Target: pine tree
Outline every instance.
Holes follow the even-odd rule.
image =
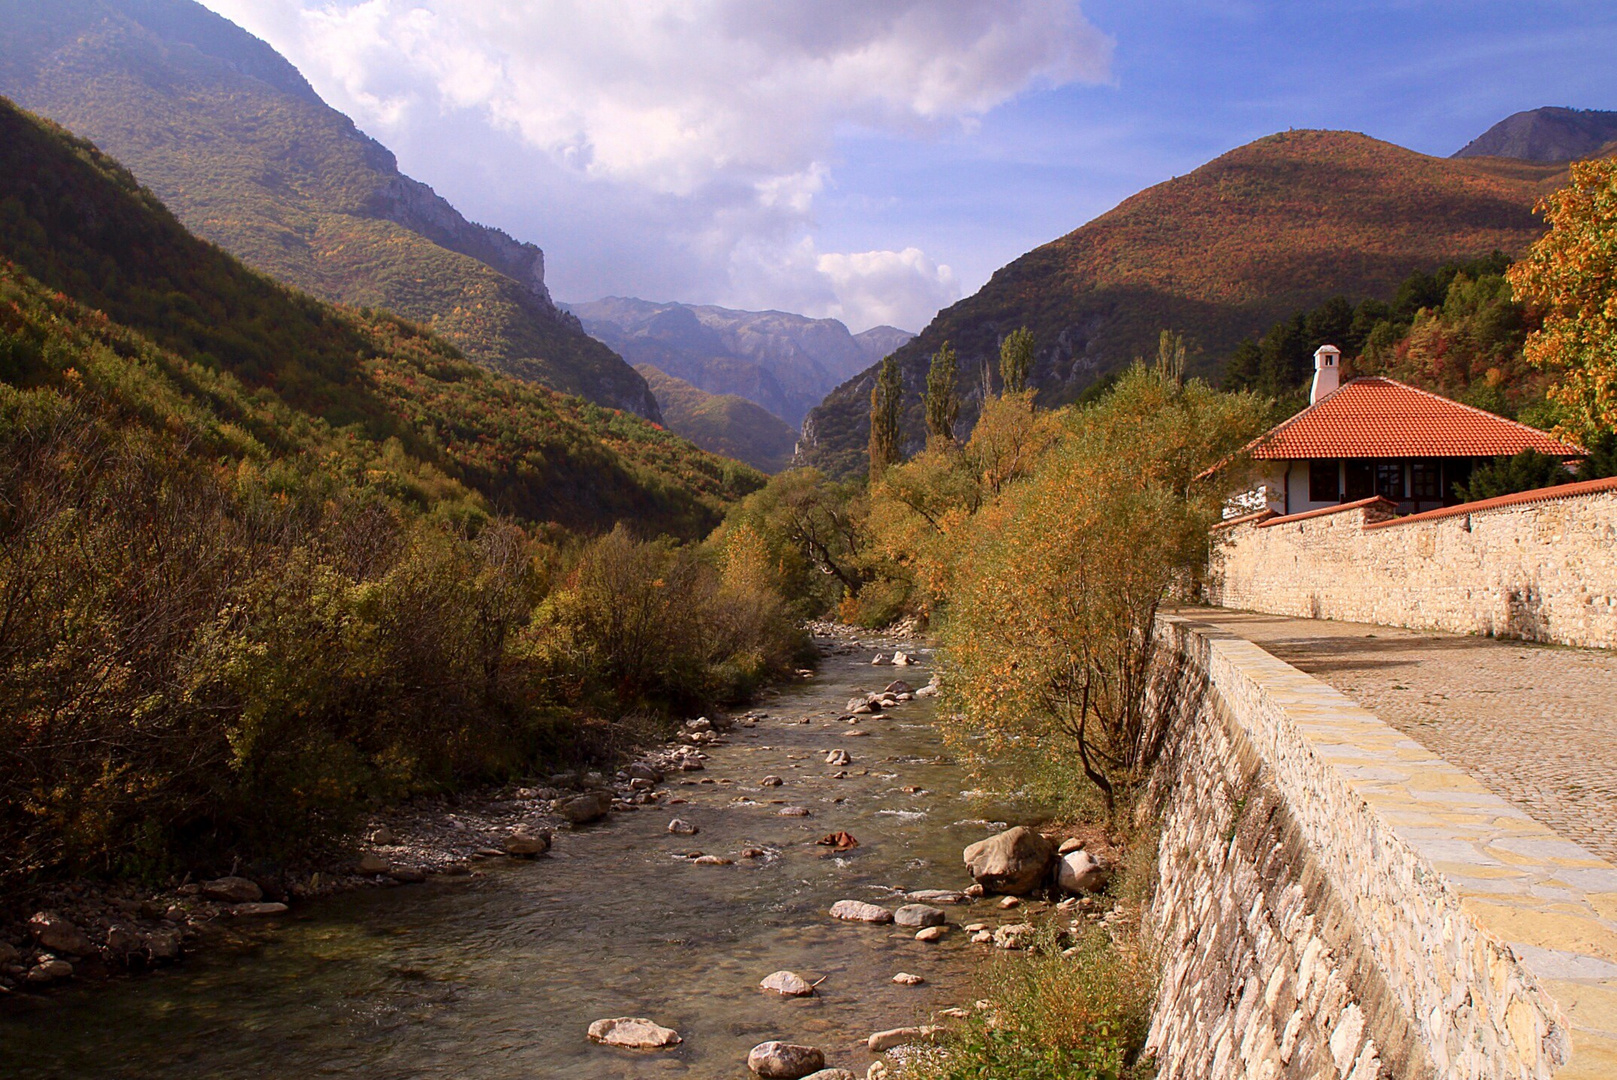
[[[890,466],[900,461],[899,449],[902,385],[898,365],[894,356],[888,356],[883,361],[871,394],[869,457],[870,478],[873,482]]]
[[[1026,389],[1034,360],[1034,335],[1024,326],[1012,332],[1002,341],[1000,352],[1000,370],[1003,392],[1007,394],[1019,393]]]
[[[924,405],[929,440],[935,439],[950,443],[954,442],[954,428],[960,412],[960,399],[957,386],[958,374],[957,356],[951,344],[947,340],[933,357],[927,378]]]

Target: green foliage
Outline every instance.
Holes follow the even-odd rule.
[[[994,958],[984,974],[982,991],[992,1010],[951,1033],[938,1053],[923,1056],[899,1073],[902,1080],[1144,1080],[1153,1074],[1151,1062],[1140,1057],[1148,1033],[1156,980],[1149,962],[1133,945],[1115,946],[1104,930],[1089,927],[1066,957],[1048,938],[1024,955]]]
[[[903,388],[899,369],[895,359],[890,356],[882,362],[870,393],[870,431],[868,448],[869,476],[877,479],[885,469],[901,460],[900,427]]]
[[[765,473],[779,473],[790,465],[798,434],[787,423],[753,402],[732,394],[712,394],[646,363],[634,369],[643,376],[657,398],[664,421],[668,428],[706,451],[735,459]]]
[[[1023,326],[1007,335],[1000,345],[999,366],[1003,393],[1018,394],[1027,388],[1027,382],[1032,370],[1035,356],[1035,340],[1032,332]]]
[[[856,596],[871,579],[865,517],[868,505],[857,485],[831,481],[814,469],[793,469],[771,478],[761,490],[754,492],[734,506],[712,540],[723,544],[738,532],[750,532],[762,546],[775,588],[802,617],[818,617],[836,609],[845,596]]]
[[[929,440],[938,440],[949,443],[954,441],[954,430],[960,413],[960,400],[957,384],[958,380],[957,357],[951,345],[946,341],[933,357],[926,381],[924,407]]]
[[[1499,458],[1476,467],[1465,484],[1456,484],[1456,496],[1463,502],[1478,501],[1509,494],[1572,482],[1575,476],[1561,460],[1527,448],[1514,456]]]

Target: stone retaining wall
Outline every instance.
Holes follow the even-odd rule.
[[[1165,616],[1150,704],[1169,729],[1168,754],[1157,770],[1149,802],[1160,814],[1159,881],[1146,921],[1162,948],[1162,985],[1150,1039],[1164,1080],[1319,1078],[1547,1078],[1572,1057],[1572,1024],[1507,941],[1478,923],[1464,896],[1433,863],[1434,852],[1469,866],[1472,815],[1497,832],[1503,822],[1526,836],[1542,829],[1336,692],[1223,630]],[[1431,836],[1447,818],[1457,819],[1447,839]]]
[[[1266,613],[1362,622],[1605,648],[1617,647],[1617,478],[1562,486],[1396,519],[1388,502],[1376,499],[1284,518],[1262,513],[1220,528],[1211,564],[1209,595],[1214,605]]]

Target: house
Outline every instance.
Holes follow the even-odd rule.
[[[1313,511],[1380,495],[1398,504],[1398,513],[1416,513],[1456,504],[1455,484],[1464,484],[1476,463],[1530,449],[1565,460],[1585,456],[1581,449],[1527,426],[1384,377],[1357,378],[1340,385],[1340,350],[1326,344],[1317,350],[1309,406],[1256,439],[1248,449],[1254,464],[1254,489],[1237,500],[1240,513],[1268,508],[1281,515]]]

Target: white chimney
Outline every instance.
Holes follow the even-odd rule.
[[[1321,346],[1315,353],[1315,369],[1310,394],[1310,404],[1316,403],[1339,388],[1340,382],[1340,371],[1339,366],[1340,350],[1332,345],[1327,344]]]

